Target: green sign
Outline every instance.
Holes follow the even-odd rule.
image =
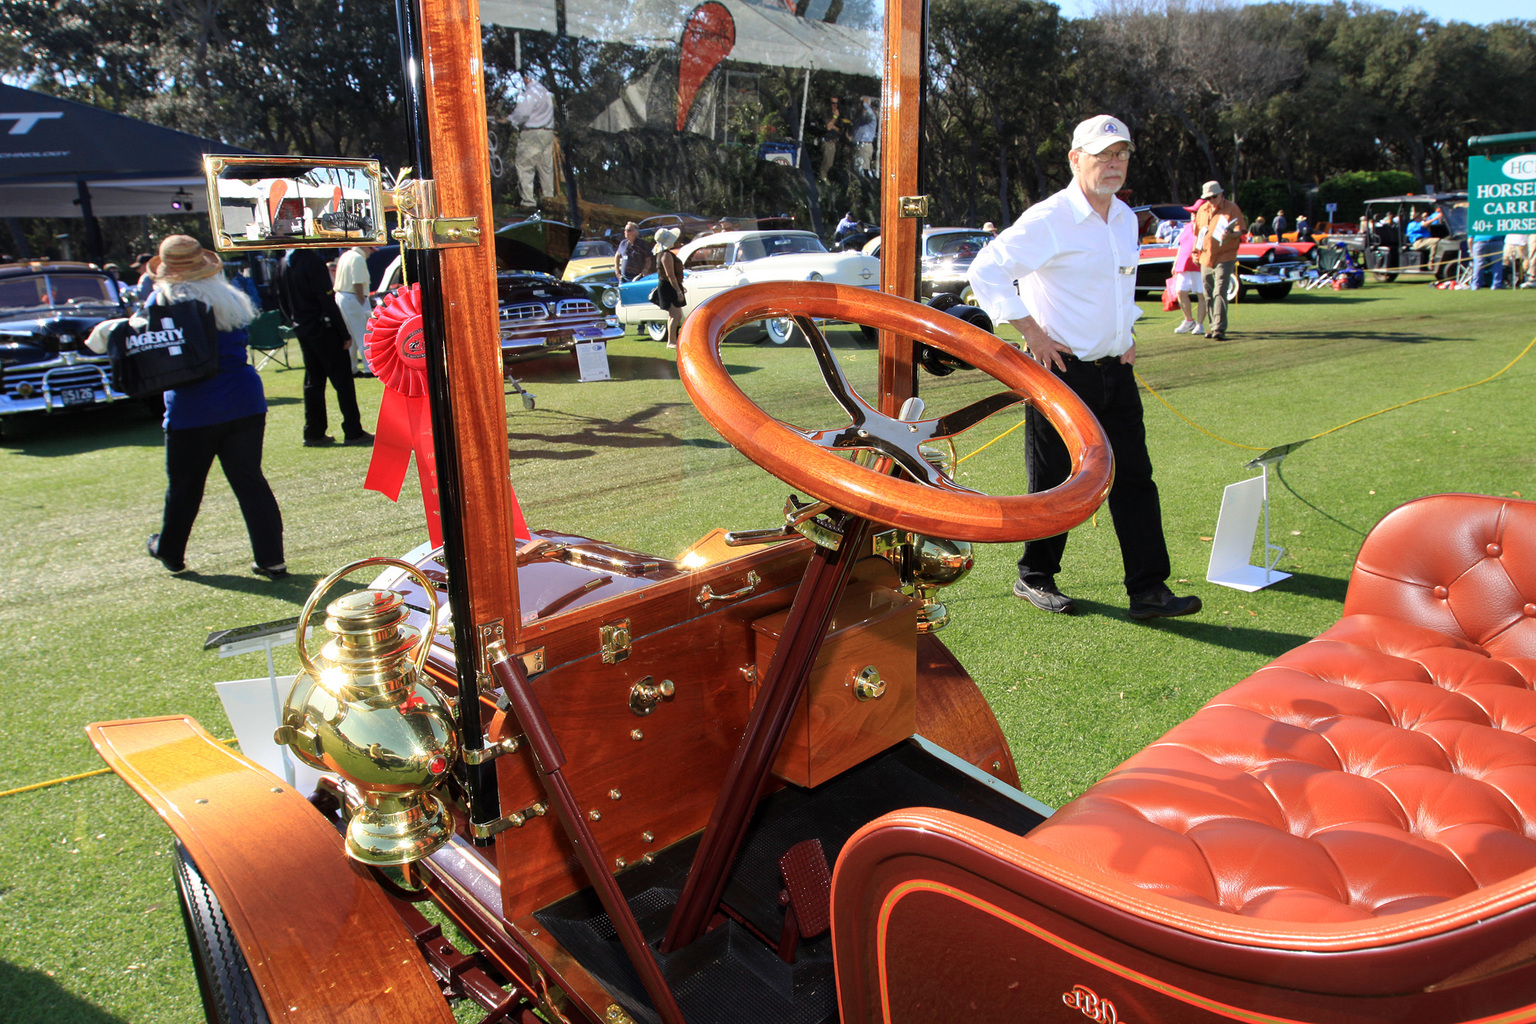
[[[1522,154],[1483,156],[1470,156],[1469,161],[1469,188],[1468,234],[1472,236],[1536,233],[1536,151]]]

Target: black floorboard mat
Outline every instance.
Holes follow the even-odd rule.
[[[657,959],[689,1024],[824,1024],[838,1019],[829,934],[801,942],[794,964],[786,964],[751,929],[776,939],[785,917],[777,896],[783,885],[777,862],[788,848],[806,839],[820,839],[830,865],[850,836],[867,822],[891,811],[909,807],[934,807],[965,814],[1023,835],[1043,819],[1033,810],[911,743],[901,744],[814,790],[788,786],[762,802],[725,890],[725,903],[753,928],[731,919],[683,949]],[[536,918],[639,1022],[660,1023],[596,895],[588,888],[537,912]],[[653,951],[663,935],[697,849],[697,835],[658,853],[654,863],[630,868],[616,877]]]

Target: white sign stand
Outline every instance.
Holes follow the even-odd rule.
[[[297,617],[289,622],[225,631],[213,635],[204,647],[215,647],[221,658],[265,651],[268,670],[268,677],[220,682],[215,684],[243,754],[297,787],[303,782],[310,787],[306,792],[311,792],[319,773],[293,762],[286,746],[279,746],[272,737],[281,719],[281,709],[296,677],[276,675],[273,650],[294,643],[297,629]]]
[[[607,358],[605,341],[592,341],[590,342],[578,342],[575,347],[581,382],[611,380]]]
[[[1272,448],[1247,464],[1245,468],[1261,468],[1261,474],[1227,486],[1224,491],[1206,577],[1208,582],[1251,593],[1288,578],[1292,575],[1273,568],[1285,550],[1282,546],[1271,543],[1268,509],[1268,467],[1277,464],[1304,441]],[[1260,566],[1250,564],[1261,515],[1263,520],[1264,565]]]

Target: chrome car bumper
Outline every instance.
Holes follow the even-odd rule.
[[[524,355],[541,351],[573,349],[576,344],[584,342],[611,341],[623,338],[625,329],[612,317],[595,323],[580,324],[541,333],[522,333],[509,329],[504,325],[501,340],[502,352],[507,355]]]
[[[50,413],[108,403],[128,396],[111,388],[108,367],[104,364],[59,361],[47,363],[22,364],[7,368],[1,378],[3,389],[0,393],[0,416],[30,413]]]

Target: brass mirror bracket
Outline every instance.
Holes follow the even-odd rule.
[[[424,250],[478,245],[482,236],[478,216],[462,217],[440,217],[435,180],[428,179],[411,179],[401,183],[394,192],[395,205],[400,215],[400,227],[395,230],[394,237],[401,242],[403,248]]]
[[[900,215],[904,218],[916,218],[926,220],[929,216],[929,209],[930,197],[926,195],[918,195],[916,196],[903,196],[899,198]]]
[[[487,824],[471,823],[470,830],[473,836],[478,839],[488,839],[508,829],[520,828],[533,818],[544,816],[548,810],[548,804],[541,802],[497,819]]]
[[[491,644],[505,641],[504,620],[494,619],[477,625],[475,632],[479,656],[479,671],[477,677],[477,684],[480,692],[484,693],[496,689],[496,682],[494,676],[489,670],[491,656],[488,649]]]

